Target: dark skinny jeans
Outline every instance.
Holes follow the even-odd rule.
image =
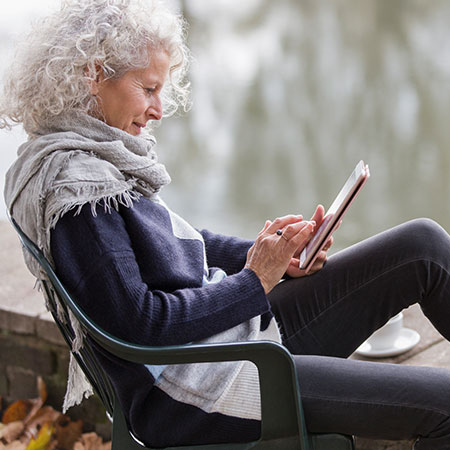
[[[429,219],[417,219],[389,230],[339,252],[329,258],[324,268],[312,276],[281,282],[269,295],[273,311],[280,325],[285,346],[294,354],[307,426],[311,432],[337,432],[378,439],[417,439],[414,448],[418,450],[450,450],[450,370],[425,367],[417,367],[346,359],[378,328],[398,312],[418,302],[426,316],[446,339],[450,340],[450,238],[446,231]]]

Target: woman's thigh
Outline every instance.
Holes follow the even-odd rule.
[[[450,370],[350,360],[341,358],[314,356],[294,356],[295,360],[307,428],[312,432],[336,432],[356,435],[362,437],[380,439],[414,439],[423,437],[416,445],[415,449],[439,450],[450,449]]]
[[[403,309],[419,301],[424,311],[445,337],[450,338],[450,311],[449,307],[450,293],[450,237],[438,224],[426,219],[420,219],[409,222],[377,235],[331,256],[323,269],[313,275],[284,281],[275,287],[269,296],[272,309],[280,325],[284,343],[293,354],[310,354],[347,357],[375,330]]]

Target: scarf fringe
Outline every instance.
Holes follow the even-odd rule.
[[[80,404],[84,398],[87,398],[94,394],[91,386],[76,360],[75,356],[71,352],[70,354],[69,370],[68,377],[67,388],[62,408],[62,412],[65,414],[70,407]]]
[[[72,343],[72,350],[70,353],[70,360],[69,364],[67,386],[62,409],[64,414],[73,406],[80,404],[84,398],[89,398],[93,393],[93,388],[84,374],[75,357],[73,352],[79,353],[83,345],[85,333],[79,322],[70,310],[68,310],[69,320],[70,324],[75,335],[75,338]],[[62,306],[56,294],[53,297],[56,303],[56,313],[59,321],[67,325],[66,315]],[[45,290],[42,285],[43,280],[37,279],[35,284],[35,288],[44,294],[46,308],[50,311],[50,301]]]
[[[105,194],[105,189],[95,185],[89,186],[84,186],[80,187],[75,190],[66,186],[59,187],[55,191],[55,195],[59,195],[63,191],[68,189],[72,191],[76,199],[66,204],[57,211],[49,211],[51,217],[47,225],[46,234],[49,243],[50,230],[54,228],[62,216],[75,209],[74,216],[78,215],[86,204],[90,205],[93,216],[97,217],[97,208],[100,204],[106,213],[111,213],[112,209],[118,211],[120,206],[131,208],[135,201],[139,201],[142,196],[142,194],[133,190],[134,184],[130,179],[122,190],[113,194]]]

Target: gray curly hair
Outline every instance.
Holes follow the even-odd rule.
[[[181,107],[186,111],[189,104],[189,84],[186,77],[191,55],[185,43],[186,24],[182,17],[173,13],[158,0],[62,0],[61,8],[53,14],[39,21],[19,48],[15,59],[6,76],[3,95],[0,101],[0,128],[9,128],[16,123],[22,123],[25,130],[31,136],[37,133],[47,121],[67,110],[76,110],[88,113],[95,111],[97,104],[89,89],[90,82],[95,76],[100,66],[108,78],[119,78],[131,69],[146,68],[149,62],[148,48],[167,50],[170,57],[169,81],[162,92],[164,117],[174,114]]]

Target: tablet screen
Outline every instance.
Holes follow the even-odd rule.
[[[367,179],[370,175],[368,166],[361,160],[356,166],[352,173],[325,214],[323,222],[302,252],[300,256],[300,268],[309,271],[315,259],[331,235],[337,227],[345,212],[364,184]]]

